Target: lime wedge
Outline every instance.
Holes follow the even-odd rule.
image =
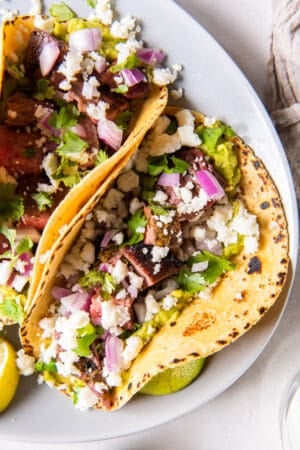
[[[19,371],[16,364],[16,353],[14,349],[10,343],[4,339],[0,337],[0,413],[5,410],[10,403],[14,396],[19,382]]]
[[[204,365],[205,358],[201,358],[199,359],[193,360],[174,368],[167,369],[153,377],[139,392],[143,394],[156,395],[164,395],[176,392],[184,388],[197,378],[201,371]]]

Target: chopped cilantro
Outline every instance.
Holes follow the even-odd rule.
[[[188,261],[189,265],[191,265],[195,263],[207,261],[208,263],[208,268],[201,273],[204,279],[208,284],[212,284],[217,278],[227,271],[235,269],[235,264],[230,262],[229,260],[219,256],[213,254],[208,251],[203,251],[196,254],[191,257]]]
[[[37,80],[36,87],[36,93],[32,96],[36,99],[41,101],[47,99],[53,99],[55,96],[55,90],[54,88],[47,79],[44,78],[42,79]]]
[[[33,242],[30,238],[25,236],[25,237],[21,239],[16,248],[16,253],[19,255],[29,251],[33,246]]]
[[[67,156],[73,154],[80,153],[87,148],[88,148],[88,143],[82,139],[76,134],[70,130],[67,130],[63,135],[63,143],[56,150],[57,154],[61,156]]]
[[[112,91],[113,92],[121,94],[123,94],[127,93],[129,88],[128,87],[126,84],[122,84],[118,85],[118,87],[111,89]]]
[[[136,54],[132,53],[125,61],[119,64],[114,64],[116,65],[111,66],[109,70],[113,73],[117,73],[126,68],[129,69],[133,69],[139,66],[140,65],[140,61]]]
[[[76,17],[76,16],[75,12],[68,7],[64,2],[62,2],[58,4],[52,4],[49,9],[50,15],[56,19],[56,21],[61,22],[67,21],[71,19]]]
[[[60,163],[60,164],[56,170],[55,175],[54,173],[53,178],[58,180],[62,182],[66,187],[72,187],[79,183],[81,178],[79,173],[78,170],[78,165],[75,163],[71,161],[66,158],[62,157]]]
[[[11,293],[4,297],[2,301],[0,303],[0,314],[12,320],[12,321],[20,324],[23,320],[24,319],[24,315],[23,304],[22,306],[20,299],[24,300],[23,297],[25,296],[15,293]]]
[[[148,167],[148,173],[153,176],[157,176],[164,172],[169,174],[174,173],[178,173],[182,174],[188,169],[189,165],[187,162],[181,159],[174,156],[169,157],[166,155],[155,157],[150,157]]]
[[[99,151],[96,158],[96,165],[100,165],[101,164],[107,160],[109,158],[107,153],[103,150],[99,150]]]
[[[164,215],[168,215],[170,211],[169,209],[160,205],[156,204],[151,204],[150,206],[153,213],[154,214],[159,216]]]
[[[42,372],[47,371],[51,373],[57,373],[57,367],[55,362],[53,359],[48,363],[44,363],[46,362],[40,361],[36,362],[35,366],[35,370],[38,372]]]
[[[49,208],[53,205],[53,200],[50,194],[48,193],[43,192],[39,192],[35,194],[32,194],[32,197],[36,202],[40,211],[43,211]]]
[[[96,287],[100,287],[101,295],[106,299],[110,295],[116,290],[117,286],[112,276],[108,273],[104,272],[94,269],[89,272],[83,276],[79,279],[79,284],[85,289],[91,289]]]
[[[17,185],[12,183],[0,183],[0,219],[6,221],[10,219],[14,221],[18,221],[22,217],[24,213],[24,206],[22,197],[16,194],[15,192]]]
[[[61,107],[58,112],[56,111],[55,110],[49,120],[49,124],[55,128],[58,129],[71,127],[75,125],[80,114],[75,105],[69,104]]]
[[[36,154],[36,150],[33,148],[28,148],[23,151],[23,154],[26,158],[30,159],[34,158]]]
[[[127,110],[122,112],[116,117],[115,122],[119,128],[123,129],[121,130],[126,130],[128,127],[130,123],[132,116],[133,113],[131,111]]]
[[[178,128],[178,122],[176,118],[172,117],[170,122],[168,126],[165,131],[166,134],[170,135],[175,134]]]
[[[22,68],[23,66],[18,65],[13,62],[12,60],[7,57],[6,56],[5,65],[6,70],[10,75],[11,77],[16,80],[20,80],[24,78],[24,71]]]
[[[91,353],[90,346],[99,336],[99,335],[103,334],[103,329],[100,327],[95,327],[90,323],[83,327],[77,330],[77,346],[74,350],[74,351],[78,356],[82,357],[86,357],[90,356]]]
[[[134,213],[128,221],[128,228],[130,232],[130,237],[129,241],[125,242],[126,243],[122,245],[132,245],[137,244],[137,243],[142,241],[144,237],[145,228],[147,224],[147,219],[145,215],[144,214],[142,209],[139,209]]]
[[[182,269],[177,277],[177,281],[180,287],[185,291],[193,293],[199,292],[205,288],[205,281],[203,277],[200,273],[193,273],[186,269]]]

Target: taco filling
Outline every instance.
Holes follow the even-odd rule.
[[[16,253],[8,234],[16,231],[16,246],[25,236],[31,240],[30,248],[35,248],[51,215],[72,187],[78,184],[84,176],[116,153],[129,135],[134,125],[134,114],[140,104],[150,97],[152,86],[163,86],[175,80],[180,66],[171,69],[161,67],[165,54],[160,49],[146,48],[137,36],[141,28],[130,15],[118,21],[112,21],[112,14],[101,20],[94,16],[91,20],[79,18],[65,3],[50,7],[51,17],[17,17],[11,21],[3,24],[4,54],[3,69],[4,75],[1,90],[0,119],[0,258],[5,260],[0,265],[0,285],[11,285],[11,273],[6,272],[7,252]],[[14,266],[10,272],[18,271]]]
[[[115,389],[126,382],[128,370],[141,351],[167,323],[175,324],[182,311],[196,299],[209,303],[214,288],[226,272],[235,270],[234,257],[240,253],[251,256],[258,250],[260,230],[255,215],[251,214],[238,195],[240,172],[234,130],[218,121],[203,117],[196,123],[191,111],[182,109],[173,114],[161,116],[144,140],[137,154],[102,198],[92,213],[88,215],[80,234],[62,262],[52,290],[52,305],[39,322],[41,333],[36,370],[42,373],[41,379],[68,393],[77,407],[84,409],[100,404],[106,409],[110,409]]]

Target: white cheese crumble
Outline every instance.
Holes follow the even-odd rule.
[[[130,318],[129,312],[127,307],[114,304],[111,300],[101,302],[101,308],[102,312],[101,321],[103,328],[109,330],[114,333],[118,327],[122,327]]]
[[[174,305],[175,307],[177,303],[177,299],[174,296],[170,295],[168,295],[164,297],[162,302],[163,304],[163,309],[166,310],[170,310]]]
[[[126,339],[125,343],[125,347],[122,354],[122,357],[125,363],[125,364],[132,361],[139,353],[143,346],[143,341],[139,336],[135,336],[133,335]]]
[[[176,64],[169,68],[154,68],[153,73],[153,83],[159,86],[164,86],[174,82],[178,76],[178,74],[182,69],[181,65]]]
[[[147,322],[145,321],[151,320],[154,314],[158,313],[160,310],[160,306],[152,294],[148,294],[145,298],[145,302],[146,310],[144,321]]]
[[[34,374],[35,358],[25,353],[24,349],[20,349],[17,353],[17,356],[16,363],[21,375],[28,376]]]
[[[161,262],[161,260],[167,256],[169,252],[169,247],[165,247],[153,246],[151,253],[151,259],[153,263],[157,263]]]
[[[98,398],[96,394],[87,386],[81,388],[78,393],[77,396],[77,400],[75,403],[75,407],[81,410],[81,411],[85,411],[90,408],[96,405],[98,400]]]
[[[118,21],[114,21],[111,26],[110,31],[113,36],[117,38],[127,39],[131,36],[134,37],[135,35],[134,29],[135,30],[136,18],[133,17],[128,14],[124,17],[120,19],[122,20]],[[140,31],[140,27],[136,30],[136,31]],[[133,34],[131,33],[134,32]]]
[[[95,12],[89,16],[88,20],[99,19],[103,24],[107,25],[111,25],[113,17],[113,11],[111,7],[111,0],[97,0],[97,2],[95,6]]]

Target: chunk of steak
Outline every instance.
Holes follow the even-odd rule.
[[[125,93],[124,96],[129,99],[132,100],[144,99],[145,98],[149,95],[150,88],[149,87],[149,83],[145,82],[141,82],[133,86],[129,87],[128,92]]]
[[[152,286],[169,277],[178,273],[182,266],[182,262],[177,259],[174,255],[169,253],[169,255],[158,262],[153,262],[152,257],[152,252],[153,246],[141,244],[137,244],[129,247],[124,247],[123,255],[131,264],[136,272],[137,273],[144,278],[144,286],[148,287]]]
[[[160,220],[160,217],[153,213],[152,209],[148,205],[144,209],[144,213],[147,219],[147,224],[145,233],[144,242],[147,245],[166,246],[177,249],[181,245],[182,241],[182,236],[180,223],[176,215],[174,210],[169,211],[171,215],[166,215],[161,217],[167,219],[164,221]]]
[[[7,116],[5,122],[8,125],[18,127],[23,127],[36,124],[38,120],[35,116],[36,109],[40,106],[48,107],[50,105],[46,102],[36,101],[34,98],[30,98],[25,94],[23,92],[17,91],[7,99]]]
[[[36,141],[41,138],[41,134],[37,132],[28,133],[25,131],[16,130],[5,125],[0,125],[0,166],[4,166],[8,172],[10,174],[17,177],[22,174],[27,174],[36,175],[41,172],[41,168],[40,168],[43,157],[42,149],[37,146]]]

